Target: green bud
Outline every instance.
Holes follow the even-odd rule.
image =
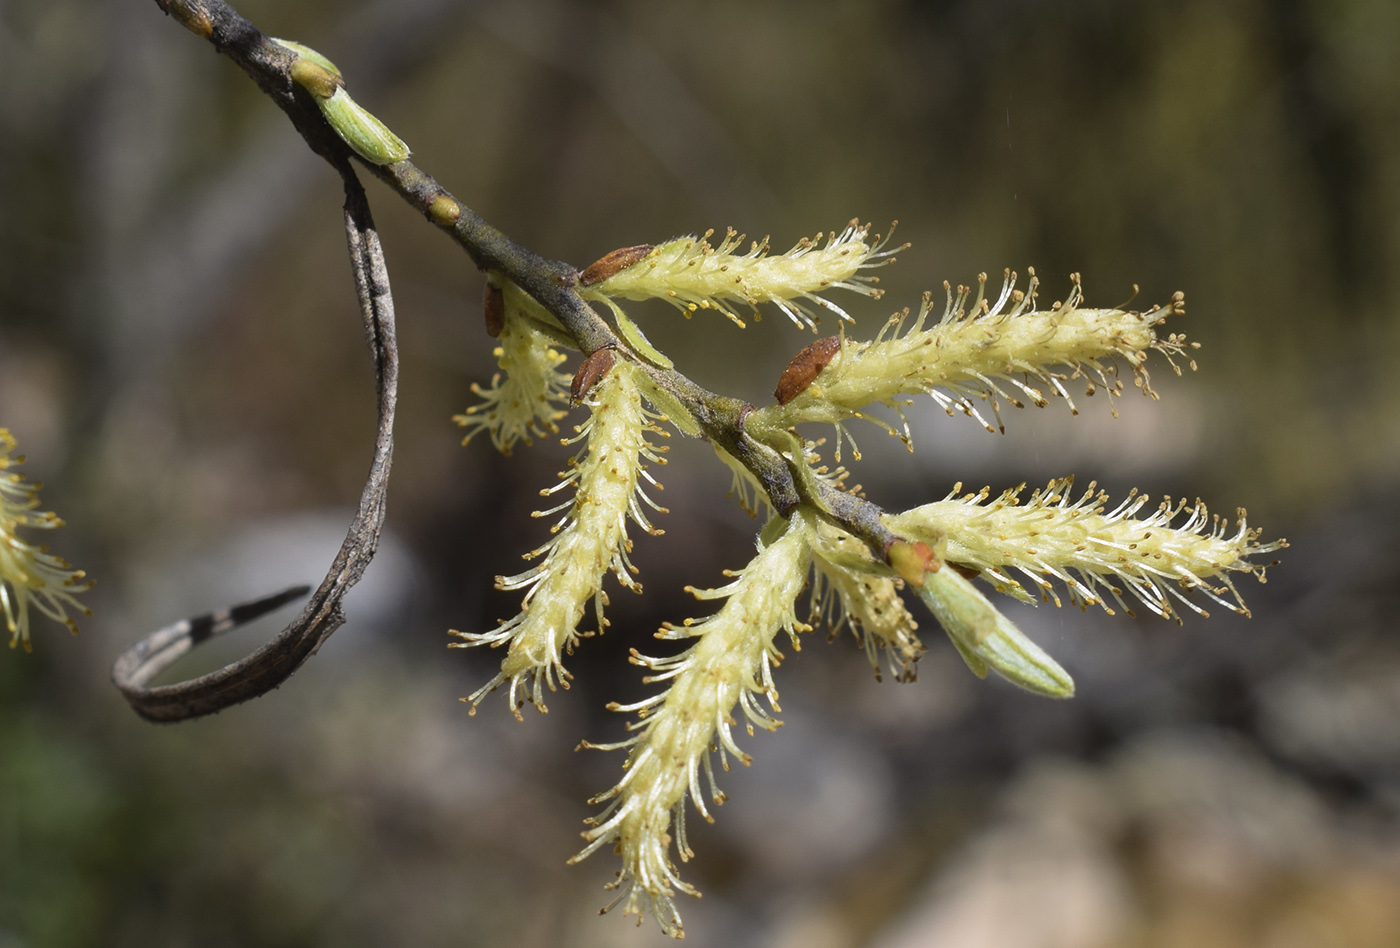
[[[410,153],[409,147],[378,119],[351,99],[343,88],[338,88],[328,99],[317,99],[322,113],[340,137],[364,160],[374,165],[385,165],[406,159]]]
[[[1074,683],[1069,674],[993,606],[971,582],[949,567],[925,573],[920,595],[936,617],[972,671],[984,678],[989,668],[1019,687],[1050,697],[1067,698],[1074,694]]]
[[[456,223],[461,217],[461,206],[449,195],[445,193],[439,193],[430,203],[427,210],[428,216],[432,221],[440,226],[449,227]]]
[[[276,43],[298,55],[291,69],[292,79],[314,97],[323,115],[342,140],[364,160],[374,165],[386,165],[406,159],[410,153],[409,147],[378,119],[354,101],[345,90],[339,69],[325,56],[299,43],[274,38]]]

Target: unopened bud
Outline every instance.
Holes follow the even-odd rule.
[[[652,244],[643,244],[614,250],[605,255],[586,268],[580,275],[579,284],[586,287],[599,283],[646,258],[654,248]]]
[[[327,100],[343,88],[343,82],[337,74],[308,57],[300,56],[291,66],[291,76],[294,81],[318,100]]]
[[[307,59],[335,75],[337,77],[341,77],[341,72],[335,64],[321,53],[303,44],[294,41],[277,38],[272,38],[274,42],[294,53],[299,57]]]
[[[461,205],[449,195],[445,193],[439,193],[428,206],[428,215],[432,221],[440,226],[449,227],[457,222],[461,217]]]
[[[604,348],[595,351],[581,362],[571,384],[570,397],[573,404],[579,404],[611,369],[616,361],[615,351],[611,348]]]
[[[376,165],[387,165],[406,159],[410,153],[409,147],[383,123],[353,100],[343,88],[336,88],[329,98],[323,98],[316,90],[308,88],[317,97],[322,113],[342,140],[366,162]],[[299,59],[298,65],[308,61]]]
[[[1074,694],[1074,683],[1069,674],[993,606],[972,583],[953,569],[925,573],[920,594],[973,672],[983,678],[990,669],[1020,687],[1049,697],[1068,698]]]
[[[505,327],[504,298],[501,289],[488,281],[485,287],[483,301],[483,307],[486,330],[489,336],[495,338],[500,336]]]

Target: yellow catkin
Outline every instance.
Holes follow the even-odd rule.
[[[843,232],[803,239],[785,254],[771,255],[767,239],[752,243],[746,253],[740,250],[745,236],[729,230],[717,248],[708,243],[711,231],[700,237],[681,237],[653,247],[646,257],[600,282],[579,290],[582,297],[603,301],[618,298],[634,300],[664,299],[687,314],[703,310],[719,311],[741,327],[746,325],[731,304],[743,304],[756,314],[758,305],[772,303],[799,326],[814,326],[820,318],[806,303],[833,312],[845,320],[850,315],[820,294],[839,287],[878,299],[883,292],[874,286],[878,279],[861,272],[892,262],[891,251],[883,250],[886,240],[868,238],[870,226],[852,221]]]
[[[474,707],[499,685],[509,682],[509,706],[516,714],[526,699],[544,711],[543,692],[568,683],[561,659],[579,642],[577,628],[590,601],[594,602],[600,631],[604,625],[602,579],[611,570],[623,586],[640,590],[632,575],[626,526],[629,517],[649,532],[658,533],[642,512],[638,499],[651,503],[639,489],[639,479],[649,479],[644,462],[662,463],[645,438],[652,429],[650,413],[644,408],[638,387],[636,366],[619,360],[593,390],[585,404],[592,410],[589,420],[579,428],[577,440],[587,440],[587,454],[571,463],[560,484],[542,493],[548,495],[576,485],[574,498],[550,510],[536,511],[537,517],[569,510],[553,528],[555,537],[527,557],[544,557],[537,566],[518,575],[497,578],[497,588],[508,590],[526,589],[521,612],[488,634],[451,632],[463,640],[453,646],[509,645],[499,674],[467,699]]]
[[[1028,294],[1015,289],[1016,275],[1007,271],[999,297],[990,303],[985,296],[986,274],[980,275],[977,295],[969,305],[969,288],[949,289],[942,317],[930,324],[933,302],[927,294],[913,325],[904,331],[909,311],[894,316],[873,342],[846,342],[807,389],[785,405],[765,407],[749,422],[781,429],[805,421],[841,422],[861,416],[865,407],[881,403],[899,411],[906,395],[929,393],[949,414],[964,412],[991,430],[998,430],[1001,401],[1020,408],[1026,400],[1043,407],[1049,397],[1060,396],[1077,412],[1066,383],[1082,379],[1090,394],[1102,387],[1112,399],[1124,387],[1116,372],[1119,360],[1130,367],[1135,384],[1154,398],[1144,363],[1149,350],[1157,349],[1171,359],[1189,347],[1181,335],[1160,336],[1156,328],[1168,316],[1185,312],[1182,297],[1142,313],[1118,309],[1092,309],[1081,306],[1082,294],[1077,273],[1068,298],[1046,310],[1036,309],[1036,281],[1033,276]],[[990,403],[997,426],[980,415],[974,399]]]
[[[1229,575],[1238,571],[1263,578],[1265,566],[1250,559],[1286,547],[1286,541],[1258,543],[1259,532],[1248,527],[1242,509],[1233,529],[1225,518],[1211,517],[1203,504],[1166,499],[1140,517],[1150,498],[1135,491],[1112,510],[1108,509],[1108,496],[1091,484],[1076,500],[1071,493],[1073,478],[1055,479],[1022,502],[1023,485],[989,501],[990,491],[949,498],[885,518],[890,529],[916,537],[929,530],[947,538],[944,554],[949,560],[975,569],[1002,591],[1025,594],[1020,581],[1028,580],[1047,601],[1060,602],[1053,581],[1063,584],[1076,605],[1100,605],[1111,614],[1106,597],[1133,614],[1123,596],[1126,591],[1158,615],[1179,620],[1175,602],[1204,615],[1206,611],[1187,595],[1194,592],[1238,613],[1249,614]]]
[[[879,569],[864,543],[842,530],[824,521],[818,527],[819,542],[814,552],[814,566],[820,581],[813,586],[813,613],[826,616],[833,636],[847,625],[866,652],[877,677],[881,674],[880,663],[882,651],[893,677],[902,682],[916,679],[916,663],[925,650],[915,631],[918,627],[898,591],[899,581]]]
[[[645,903],[666,933],[679,936],[682,927],[673,898],[676,893],[699,894],[680,878],[669,853],[673,843],[682,862],[692,855],[685,837],[684,805],[687,795],[705,819],[711,819],[701,787],[701,770],[705,772],[711,802],[719,804],[724,798],[715,785],[711,761],[711,745],[718,749],[725,770],[731,755],[747,765],[751,758],[734,743],[735,705],[741,706],[745,724],[771,730],[779,724],[759,706],[757,696],[764,696],[774,711],[778,710],[771,668],[782,659],[773,641],[780,631],[788,631],[796,648],[798,631],[806,629],[795,617],[794,603],[806,583],[816,518],[812,510],[798,507],[784,529],[725,588],[691,592],[701,599],[726,598],[721,611],[699,622],[664,627],[658,638],[698,640],[678,656],[654,659],[633,653],[633,661],[650,669],[647,681],[670,681],[669,690],[637,704],[611,708],[639,713],[636,736],[614,745],[588,745],[608,749],[631,747],[623,778],[614,788],[591,801],[609,804],[584,835],[589,844],[571,861],[581,860],[604,846],[616,845],[623,867],[615,884],[627,913],[639,913]]]
[[[848,627],[869,658],[877,679],[881,677],[881,652],[892,675],[899,681],[914,681],[917,676],[916,663],[926,650],[916,634],[918,626],[899,592],[900,582],[889,574],[889,570],[873,559],[867,546],[854,536],[824,520],[818,523],[813,554],[814,578],[809,612],[814,622],[824,623],[834,637]],[[716,444],[714,453],[733,475],[731,493],[749,514],[756,516],[766,495],[750,471]],[[844,468],[833,472],[824,470],[818,477],[839,484],[845,477]],[[816,462],[816,454],[810,453],[807,460]]]
[[[85,574],[40,546],[29,544],[18,536],[19,528],[56,529],[64,524],[53,512],[39,512],[39,485],[26,483],[22,475],[9,469],[24,462],[23,456],[11,457],[18,445],[9,430],[0,427],[0,606],[10,638],[10,648],[21,645],[30,652],[30,607],[77,633],[76,623],[68,614],[70,610],[86,615],[92,614],[74,598],[74,594],[91,589],[92,583],[84,580]]]
[[[560,406],[567,402],[571,377],[558,369],[567,358],[554,348],[549,337],[534,328],[513,304],[514,293],[505,296],[505,321],[494,354],[502,371],[494,376],[488,389],[474,383],[471,390],[483,400],[452,419],[465,430],[464,445],[483,431],[488,433],[494,447],[508,457],[517,441],[530,445],[534,438],[558,432],[557,421],[566,415]]]

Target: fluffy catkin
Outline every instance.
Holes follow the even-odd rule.
[[[577,440],[587,440],[587,454],[572,461],[560,484],[541,493],[548,495],[576,484],[574,499],[534,515],[545,516],[569,509],[553,528],[554,538],[526,558],[544,557],[538,565],[518,575],[497,578],[497,588],[508,590],[526,589],[521,612],[488,634],[451,632],[465,641],[453,646],[509,645],[499,674],[467,699],[475,708],[491,690],[509,681],[509,706],[516,714],[527,697],[543,712],[543,691],[568,682],[561,660],[579,642],[577,628],[590,601],[594,602],[600,631],[604,627],[602,579],[610,570],[624,587],[641,589],[632,577],[626,522],[629,517],[648,532],[657,532],[640,509],[638,498],[651,503],[639,489],[647,461],[661,463],[645,437],[653,427],[638,390],[635,364],[619,360],[597,385],[585,403],[592,413],[578,431]]]
[[[1153,396],[1144,364],[1147,352],[1156,348],[1170,359],[1189,346],[1178,334],[1162,338],[1155,329],[1168,316],[1185,312],[1180,293],[1169,304],[1144,312],[1084,308],[1077,274],[1069,297],[1047,310],[1035,309],[1036,283],[1033,277],[1029,294],[1015,289],[1015,274],[1007,272],[999,299],[989,304],[985,297],[986,274],[980,276],[978,294],[969,307],[967,288],[949,289],[941,320],[928,324],[934,304],[927,295],[911,328],[903,332],[908,312],[894,316],[873,342],[846,342],[807,389],[786,404],[766,407],[750,422],[781,429],[805,421],[839,422],[864,415],[862,409],[878,403],[900,410],[905,395],[929,393],[950,415],[958,410],[978,419],[989,431],[998,429],[980,415],[973,399],[989,401],[995,415],[1002,400],[1021,408],[1023,398],[1043,406],[1049,394],[1064,397],[1072,410],[1077,410],[1064,382],[1084,378],[1090,394],[1101,386],[1112,397],[1123,388],[1114,368],[1118,359],[1131,367],[1136,386]]]
[[[806,628],[795,617],[794,602],[805,586],[816,522],[813,511],[798,507],[781,534],[759,552],[731,583],[717,590],[689,590],[700,599],[726,598],[720,612],[700,621],[664,627],[658,638],[698,640],[677,656],[652,658],[633,653],[633,661],[650,669],[647,682],[670,681],[668,691],[630,706],[611,705],[616,710],[638,712],[633,738],[613,745],[588,745],[608,749],[631,747],[622,781],[592,802],[611,801],[584,835],[589,843],[572,861],[581,860],[604,846],[615,845],[624,863],[615,886],[629,913],[638,913],[644,901],[667,933],[679,934],[682,925],[672,897],[677,893],[698,894],[679,877],[669,852],[673,842],[682,861],[692,855],[685,838],[684,803],[689,795],[702,816],[710,820],[699,775],[705,771],[711,800],[718,804],[725,799],[715,786],[710,756],[714,745],[726,770],[730,754],[746,764],[751,760],[733,741],[734,706],[741,705],[746,724],[771,730],[779,723],[758,705],[756,696],[763,695],[774,711],[779,710],[771,670],[782,658],[773,639],[785,629],[797,647],[797,632]]]
[[[709,244],[708,236],[678,238],[653,247],[645,257],[594,285],[579,290],[581,296],[602,301],[613,297],[635,300],[662,298],[687,314],[709,309],[722,313],[742,328],[745,324],[730,304],[742,303],[756,314],[758,305],[771,302],[800,326],[814,326],[820,319],[805,303],[832,311],[844,319],[851,319],[845,311],[819,294],[838,287],[878,299],[882,292],[873,286],[877,280],[860,272],[894,261],[881,239],[869,240],[869,226],[852,221],[842,233],[831,232],[823,244],[822,235],[802,240],[785,254],[770,254],[768,241],[754,242],[746,253],[740,250],[745,236],[729,230],[717,248]]]
[[[17,445],[9,430],[0,427],[0,606],[10,638],[11,649],[21,644],[26,651],[31,651],[29,607],[77,632],[76,622],[68,615],[69,610],[87,615],[92,615],[73,595],[91,588],[92,583],[84,580],[84,573],[38,546],[27,543],[18,536],[18,528],[55,529],[64,524],[53,512],[39,512],[38,485],[26,483],[22,475],[8,470],[25,459],[11,456]]]
[[[529,446],[534,438],[558,432],[557,422],[566,413],[559,407],[567,401],[571,376],[558,369],[567,357],[555,349],[550,338],[532,326],[512,301],[518,292],[505,295],[505,319],[494,354],[502,371],[493,376],[489,389],[473,383],[471,390],[483,400],[452,419],[465,430],[463,445],[483,431],[487,432],[495,449],[508,456],[518,440]]]
[[[918,626],[899,593],[899,581],[879,569],[864,543],[829,523],[823,522],[818,525],[818,540],[813,559],[818,581],[813,584],[813,614],[826,617],[833,636],[847,625],[866,652],[877,678],[881,675],[880,658],[883,651],[888,667],[897,681],[913,681],[917,676],[915,665],[925,649],[915,632]]]
[[[1144,516],[1138,516],[1150,498],[1135,491],[1116,507],[1108,510],[1108,496],[1091,484],[1077,500],[1072,495],[1072,477],[1052,481],[1022,502],[1020,495],[1025,486],[1006,491],[988,503],[989,490],[956,498],[958,487],[947,499],[884,518],[890,528],[913,536],[946,536],[946,558],[977,570],[1002,592],[1023,592],[1018,575],[1039,589],[1043,597],[1060,604],[1052,580],[1065,584],[1073,601],[1084,606],[1097,604],[1112,613],[1104,595],[1132,614],[1122,595],[1128,591],[1157,615],[1180,620],[1173,599],[1204,615],[1206,610],[1187,596],[1195,591],[1231,610],[1248,614],[1229,574],[1242,572],[1263,578],[1265,566],[1250,559],[1286,547],[1286,541],[1258,543],[1259,532],[1248,527],[1242,509],[1233,529],[1224,518],[1210,516],[1204,504],[1166,499]]]

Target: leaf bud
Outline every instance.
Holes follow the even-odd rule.
[[[1067,698],[1074,695],[1074,682],[1065,670],[1017,628],[1015,624],[994,607],[974,585],[954,569],[925,572],[920,594],[971,670],[981,678],[992,670],[1019,687],[1050,697]]]
[[[338,77],[342,75],[338,67],[324,55],[306,45],[293,41],[274,37],[272,41],[294,53],[299,57],[307,59],[323,68]]]

